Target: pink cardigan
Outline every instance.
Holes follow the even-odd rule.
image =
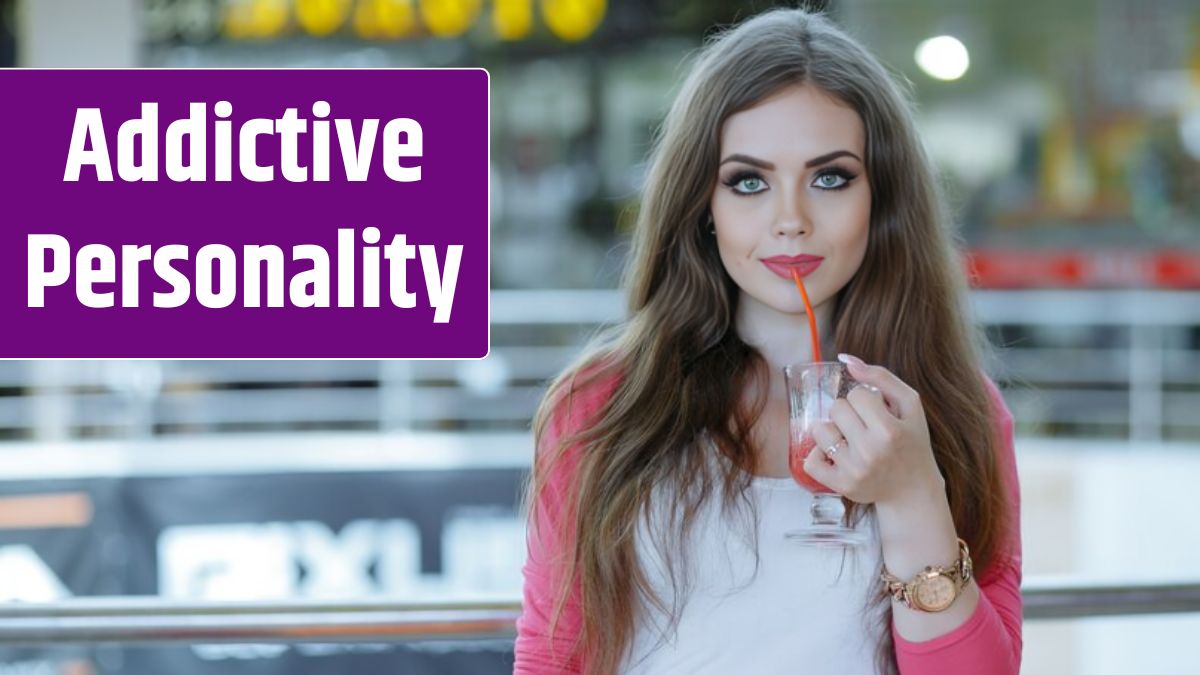
[[[893,626],[896,653],[901,675],[958,675],[967,671],[976,675],[1017,675],[1022,651],[1021,545],[1019,531],[1019,491],[1013,440],[1013,418],[994,382],[985,380],[992,403],[996,432],[1001,438],[1000,466],[1008,488],[1012,534],[996,563],[976,580],[982,593],[980,602],[968,620],[951,632],[924,642],[911,642],[901,637]],[[556,527],[562,518],[571,518],[565,492],[578,461],[577,453],[568,452],[561,462],[555,465],[544,491],[532,507],[536,512],[528,532],[528,556],[524,568],[523,613],[517,623],[514,675],[544,675],[582,672],[582,656],[573,648],[582,626],[578,584],[574,586],[551,639],[550,625],[558,583],[567,569],[563,557],[570,549],[557,538]],[[537,461],[543,461],[560,437],[588,427],[616,388],[618,378],[610,376],[568,393],[556,407],[537,453]]]

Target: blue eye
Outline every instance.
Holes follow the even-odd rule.
[[[759,193],[768,189],[764,179],[758,173],[750,171],[744,171],[736,174],[725,180],[724,184],[730,188],[735,194],[747,196]]]
[[[832,168],[819,173],[814,181],[813,186],[823,190],[839,190],[847,188],[850,182],[856,176],[843,169],[837,168]]]
[[[748,193],[755,193],[765,189],[762,179],[757,177],[748,177],[739,181],[735,187],[741,192]]]

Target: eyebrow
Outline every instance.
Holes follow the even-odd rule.
[[[720,162],[720,166],[732,161],[740,162],[761,168],[765,170],[774,170],[775,166],[773,163],[744,154],[736,153],[727,157]],[[805,164],[805,168],[809,168],[823,164],[843,156],[848,156],[862,162],[861,158],[853,153],[846,150],[837,150],[808,160]]]

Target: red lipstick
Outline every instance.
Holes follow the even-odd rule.
[[[792,281],[792,270],[795,269],[803,277],[807,276],[816,270],[825,258],[811,255],[784,256],[780,255],[761,259],[763,264],[776,275],[788,280]]]

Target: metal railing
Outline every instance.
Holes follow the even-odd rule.
[[[52,645],[94,643],[321,643],[512,639],[521,607],[518,601],[469,602],[327,601],[243,602],[172,602],[154,598],[90,598],[57,603],[0,605],[0,645]],[[1022,589],[1025,620],[1037,620],[1200,612],[1200,582],[1128,585],[1033,586]]]
[[[115,597],[83,599],[53,603],[0,605],[0,645],[39,645],[93,643],[283,643],[316,642],[325,643],[436,640],[468,640],[510,638],[515,634],[515,621],[520,612],[519,602],[438,602],[358,601],[350,602],[301,600],[268,602],[175,602],[152,598]]]
[[[214,435],[249,430],[285,431],[296,429],[422,430],[450,428],[504,430],[525,429],[542,393],[544,383],[579,353],[580,346],[597,328],[620,321],[625,313],[623,296],[612,290],[493,291],[491,295],[491,355],[482,361],[144,361],[0,362],[0,437],[54,440]],[[1200,424],[1193,411],[1200,407],[1200,355],[1193,333],[1200,324],[1200,293],[1158,290],[978,290],[970,294],[976,316],[1000,344],[1001,375],[1010,380],[1006,393],[1019,421],[1037,433],[1116,437],[1145,441],[1194,436]]]

